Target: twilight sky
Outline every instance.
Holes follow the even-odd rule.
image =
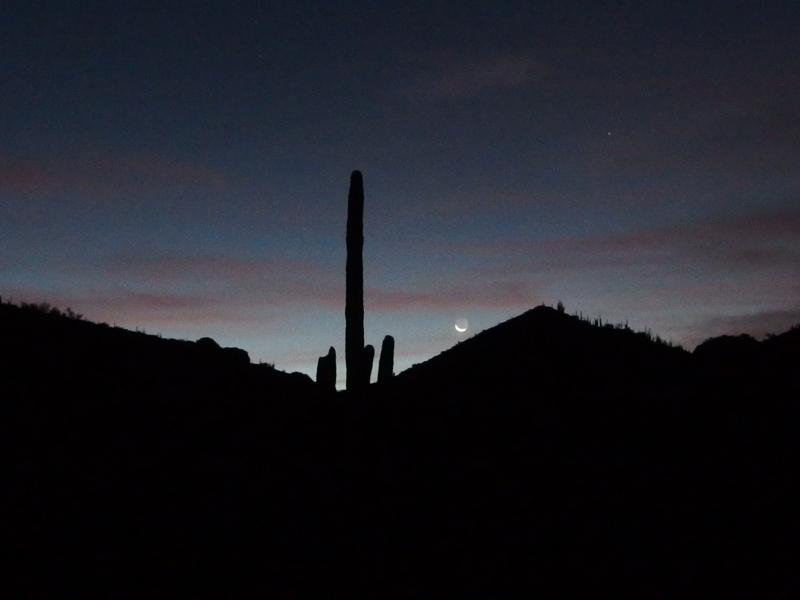
[[[396,337],[396,371],[420,362],[463,338],[541,303],[564,302],[568,310],[647,328],[690,349],[705,337],[722,333],[782,331],[800,319],[800,3],[723,1],[513,2],[108,2],[4,2],[0,23],[0,295],[19,301],[45,301],[82,312],[87,318],[191,340],[207,335],[284,369],[314,373],[317,356],[336,346],[340,381],[344,375],[344,289],[346,194],[351,169],[363,170],[365,181],[365,325],[367,342],[378,347],[385,333]],[[458,318],[470,320],[467,334],[453,330]]]

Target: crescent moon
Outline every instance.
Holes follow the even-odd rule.
[[[468,323],[466,319],[461,319],[457,320],[454,326],[456,331],[460,333],[463,333],[467,331],[468,327]]]

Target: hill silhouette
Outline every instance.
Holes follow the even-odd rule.
[[[313,389],[311,379],[304,375],[283,373],[267,365],[251,365],[248,354],[239,348],[221,348],[212,338],[202,338],[196,342],[169,339],[69,317],[46,304],[43,309],[35,305],[20,307],[10,304],[0,304],[0,320],[3,338],[2,363],[11,373],[30,372],[30,377],[14,377],[15,381],[24,382],[26,393],[36,392],[39,385],[49,390],[56,386],[76,384],[68,390],[79,394],[104,393],[145,394],[159,396],[177,392],[185,396],[208,391],[208,386],[238,386],[263,385],[276,392],[294,392],[301,388]]]
[[[651,596],[733,593],[738,596],[789,597],[797,590],[795,555],[798,458],[797,423],[799,328],[760,342],[744,337],[715,338],[688,352],[624,328],[596,324],[541,306],[481,333],[363,393],[332,392],[302,376],[251,363],[242,350],[221,348],[208,338],[195,342],[170,340],[8,305],[0,305],[3,444],[11,469],[3,484],[6,544],[31,597],[91,582],[116,598],[154,589],[196,593],[268,593],[276,597],[338,597],[343,591],[380,597],[517,597],[539,592],[561,597],[613,589]]]
[[[433,358],[406,371],[400,379],[403,385],[421,385],[429,388],[442,386],[472,390],[484,386],[496,390],[540,393],[554,384],[562,394],[567,387],[587,385],[595,389],[599,386],[612,386],[620,389],[634,383],[652,382],[669,370],[678,369],[685,365],[689,353],[662,342],[657,342],[649,335],[610,325],[598,326],[574,316],[568,315],[546,306],[540,306],[480,333]],[[580,376],[558,381],[552,381],[553,376],[568,368]]]

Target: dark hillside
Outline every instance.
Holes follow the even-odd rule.
[[[283,373],[267,365],[252,365],[244,351],[218,347],[210,338],[194,342],[172,340],[9,305],[0,305],[0,442],[9,466],[2,491],[3,539],[30,590],[32,597],[42,597],[71,586],[93,583],[117,598],[138,581],[152,586],[163,576],[177,584],[201,563],[212,572],[248,564],[257,539],[278,524],[278,537],[304,526],[283,515],[291,506],[297,515],[318,514],[318,475],[336,453],[326,451],[328,413],[314,383],[305,375]],[[301,546],[290,541],[276,566],[298,563]]]
[[[313,389],[307,376],[289,375],[262,365],[254,367],[245,351],[235,348],[221,348],[208,337],[195,342],[168,339],[43,311],[35,307],[23,308],[8,304],[0,304],[0,349],[3,367],[11,372],[20,370],[32,372],[29,378],[15,376],[10,380],[24,386],[19,392],[31,393],[58,385],[73,386],[70,390],[103,393],[142,393],[167,397],[172,390],[187,396],[214,385],[253,383],[257,380],[277,390],[299,393]]]
[[[583,389],[598,394],[609,388],[619,391],[630,388],[656,387],[679,374],[688,364],[689,354],[682,350],[653,340],[646,334],[610,325],[599,326],[545,306],[540,306],[478,334],[435,357],[404,372],[397,379],[398,385],[446,390],[512,392],[531,395],[531,399],[552,388],[562,394]]]
[[[503,582],[561,582],[562,589],[615,588],[670,594],[703,588],[719,591],[722,581],[738,592],[781,596],[794,583],[793,568],[783,549],[793,543],[795,494],[788,494],[797,464],[798,384],[790,358],[800,359],[800,348],[785,335],[733,349],[727,340],[709,341],[692,354],[623,328],[597,326],[546,307],[539,307],[477,335],[402,374],[375,399],[384,401],[382,440],[388,512],[402,523],[398,559],[412,573],[422,573],[429,564],[453,566],[451,553],[473,539],[453,578],[471,580],[483,572],[485,590],[499,589]],[[438,545],[417,547],[434,530]],[[783,360],[773,360],[779,346]]]
[[[796,587],[798,440],[798,329],[761,342],[745,338],[717,338],[689,353],[627,329],[596,325],[542,306],[479,334],[362,395],[325,393],[305,377],[251,364],[242,350],[218,348],[215,343],[168,340],[3,304],[0,308],[3,453],[12,465],[3,487],[4,539],[32,597],[91,583],[113,597],[141,595],[135,589],[235,595],[263,593],[273,597],[338,597],[341,589],[376,597],[529,597],[537,592],[554,597],[609,590],[661,597],[707,594],[752,597],[792,597]]]

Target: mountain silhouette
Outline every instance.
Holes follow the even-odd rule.
[[[527,597],[537,592],[558,597],[612,590],[664,597],[701,593],[790,598],[797,589],[795,558],[798,462],[798,387],[799,327],[761,342],[743,336],[709,339],[691,353],[630,329],[594,323],[542,306],[500,324],[360,393],[334,392],[302,375],[283,373],[267,365],[252,365],[242,350],[220,348],[212,339],[180,342],[5,304],[0,305],[3,445],[11,468],[3,482],[6,547],[13,549],[13,571],[34,598],[88,582],[117,597],[158,590],[236,595],[256,592],[278,597],[338,597],[343,590],[380,597]]]
[[[563,394],[566,388],[607,386],[612,385],[620,389],[632,384],[650,381],[685,365],[689,355],[682,349],[654,341],[652,337],[629,329],[610,326],[601,327],[546,306],[540,306],[487,330],[404,372],[397,380],[403,385],[432,388],[476,390],[476,386],[490,390],[538,395],[552,388]],[[561,376],[565,370],[581,375],[564,380]]]

